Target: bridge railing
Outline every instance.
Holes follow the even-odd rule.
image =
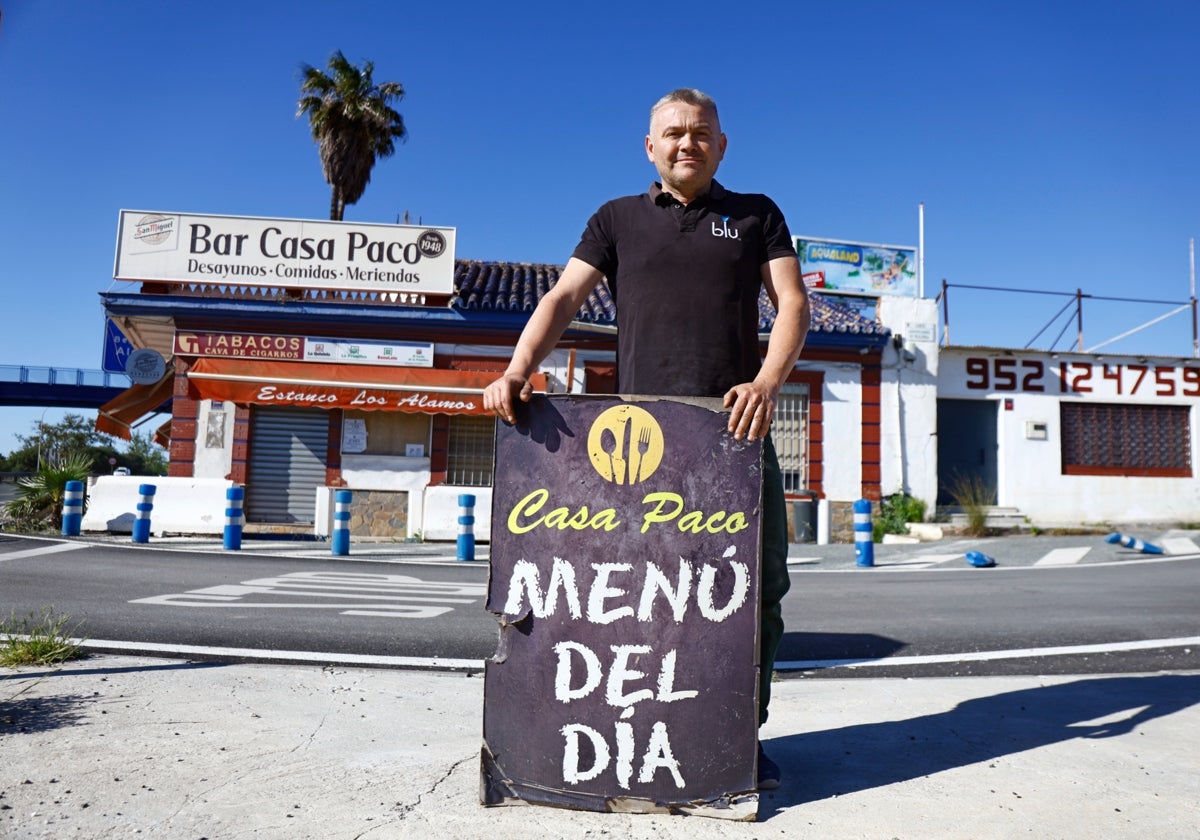
[[[46,384],[50,385],[73,386],[128,387],[130,381],[127,375],[110,373],[102,370],[89,369],[29,366],[21,365],[0,365],[0,382]]]

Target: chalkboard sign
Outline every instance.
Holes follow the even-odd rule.
[[[742,820],[757,819],[756,786],[761,444],[733,440],[718,401],[592,397],[535,398],[519,415],[516,425],[497,424],[487,609],[499,616],[498,652],[486,662],[481,797],[485,805],[532,803],[596,811],[693,813]]]

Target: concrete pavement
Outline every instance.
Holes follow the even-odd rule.
[[[601,814],[536,807],[483,808],[479,805],[482,675],[277,665],[196,663],[128,656],[95,656],[57,668],[0,670],[0,838],[457,838],[776,838],[1036,838],[1174,840],[1200,836],[1200,672],[1133,676],[985,677],[943,679],[786,679],[776,682],[771,720],[761,736],[786,773],[781,789],[761,794],[758,823],[733,823],[701,817]]]

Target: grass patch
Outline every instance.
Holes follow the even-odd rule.
[[[71,640],[71,631],[77,628],[68,628],[69,616],[56,616],[52,608],[44,608],[40,614],[31,613],[27,618],[17,619],[13,615],[6,621],[0,622],[0,664],[12,668],[24,665],[52,665],[86,656],[81,646]]]
[[[979,537],[988,535],[987,519],[988,509],[994,502],[994,497],[990,488],[980,477],[957,475],[953,480],[949,488],[950,495],[966,516],[967,523],[963,533],[968,536]]]

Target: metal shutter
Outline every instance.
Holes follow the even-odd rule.
[[[326,485],[325,454],[327,450],[329,413],[321,409],[295,409],[253,408],[251,420],[251,435],[245,503],[246,522],[267,522],[313,523],[315,510],[315,488]]]

